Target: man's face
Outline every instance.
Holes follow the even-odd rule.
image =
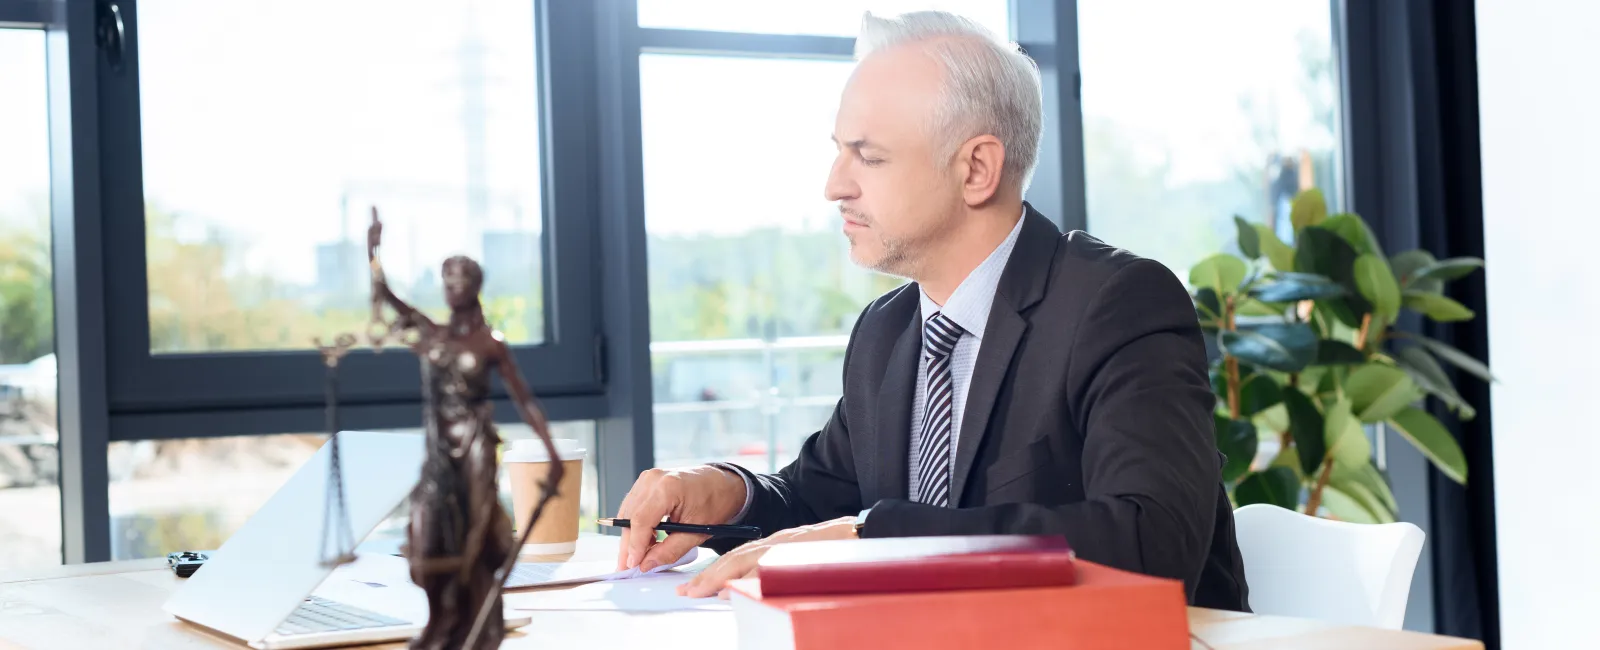
[[[931,244],[950,229],[963,204],[959,181],[946,161],[935,158],[942,153],[931,126],[943,73],[938,62],[915,44],[873,53],[860,62],[843,92],[833,135],[838,151],[825,188],[827,199],[838,202],[854,263],[889,274],[912,278],[921,266]]]

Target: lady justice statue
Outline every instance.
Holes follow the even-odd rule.
[[[498,370],[517,410],[543,442],[550,457],[558,459],[543,412],[526,387],[503,336],[486,323],[479,298],[484,275],[478,263],[461,255],[444,261],[441,273],[450,316],[447,323],[437,324],[392,293],[377,257],[383,227],[374,208],[367,236],[372,279],[372,324],[367,334],[376,350],[388,339],[401,339],[420,357],[424,399],[424,426],[428,448],[419,483],[411,494],[407,550],[412,580],[427,592],[430,620],[410,647],[421,650],[497,648],[505,635],[501,589],[525,538],[561,481],[562,463],[553,461],[523,538],[513,539],[511,522],[498,499],[498,435],[494,425],[489,391],[491,374]],[[385,303],[398,314],[392,323],[382,318]]]

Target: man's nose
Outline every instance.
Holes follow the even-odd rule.
[[[825,184],[825,196],[828,202],[859,198],[859,187],[852,177],[848,158],[841,155],[836,158]]]

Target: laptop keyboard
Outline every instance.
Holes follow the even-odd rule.
[[[323,632],[407,625],[409,622],[317,596],[310,596],[274,631],[280,635],[294,635]]]

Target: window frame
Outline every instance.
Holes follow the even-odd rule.
[[[58,373],[59,446],[64,563],[108,560],[111,552],[107,454],[109,442],[270,434],[325,430],[324,373],[315,350],[150,355],[137,80],[137,1],[51,3],[32,0],[0,0],[0,21],[33,20],[24,26],[45,27],[51,125],[51,200]],[[553,63],[591,57],[593,44],[563,30],[567,3],[540,0],[535,6],[540,114],[545,340],[541,344],[512,346],[516,361],[551,421],[612,418],[617,406],[607,393],[609,364],[601,315],[600,259],[594,158],[593,81]],[[358,349],[340,363],[340,420],[344,429],[384,429],[417,426],[422,404],[416,358],[402,349],[377,355]],[[114,68],[99,36],[113,4],[122,18],[124,64]],[[497,422],[521,419],[501,386],[492,395]]]
[[[292,430],[318,430],[324,401],[324,367],[314,349],[279,351],[230,351],[154,354],[150,353],[139,88],[139,22],[137,0],[118,0],[125,29],[122,70],[99,69],[101,183],[104,215],[106,379],[109,405],[113,418],[111,440],[268,433],[288,425]],[[582,146],[550,125],[549,115],[563,95],[549,83],[550,43],[538,40],[543,238],[544,342],[511,347],[532,391],[545,399],[594,397],[603,391],[597,318],[593,306],[592,263],[593,231],[582,207],[584,193],[572,191],[573,175],[561,164],[563,150]],[[358,347],[340,365],[341,407],[349,406],[353,426],[381,426],[404,411],[412,421],[420,402],[416,358],[404,349],[377,353]],[[272,423],[219,429],[212,425],[218,413],[231,413],[236,420],[267,420]],[[497,385],[492,396],[504,402],[506,392]],[[544,12],[536,10],[536,30]]]
[[[0,0],[0,28],[10,28],[39,29],[49,22],[51,14],[49,0]]]

